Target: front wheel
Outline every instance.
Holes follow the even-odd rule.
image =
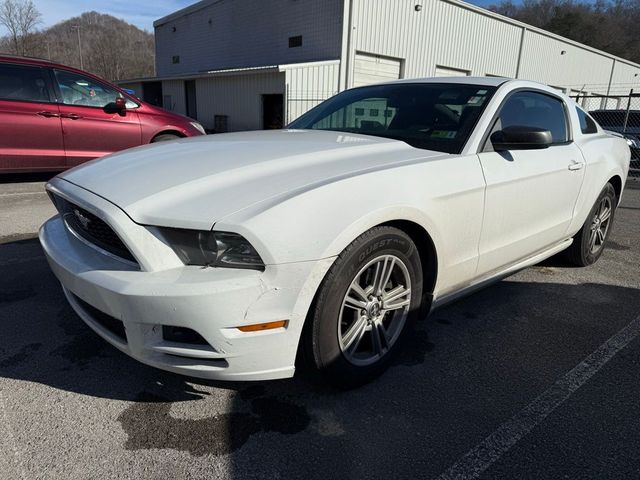
[[[573,243],[567,250],[567,258],[574,264],[578,266],[587,266],[596,262],[601,255],[604,249],[605,243],[610,233],[614,217],[617,200],[615,190],[609,182],[600,194],[584,224],[580,231],[574,236]]]
[[[354,387],[370,381],[385,370],[401,346],[402,340],[410,324],[419,313],[422,294],[422,280],[420,256],[412,240],[403,231],[390,227],[376,227],[361,235],[344,250],[331,268],[321,286],[305,332],[304,345],[308,360],[330,382],[344,388]]]
[[[151,143],[156,143],[170,141],[177,140],[181,138],[183,138],[179,136],[174,134],[161,134],[154,137],[151,141]]]

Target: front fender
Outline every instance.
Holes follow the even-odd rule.
[[[238,232],[249,240],[260,254],[266,264],[275,264],[318,260],[337,256],[357,237],[372,227],[392,221],[405,220],[418,224],[430,234],[438,255],[438,283],[448,287],[473,276],[477,267],[478,245],[484,205],[484,179],[476,156],[461,156],[404,166],[396,169],[375,172],[343,179],[301,192],[283,199],[271,199],[253,205],[219,220],[214,226],[214,230]]]

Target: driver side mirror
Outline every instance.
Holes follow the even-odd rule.
[[[114,102],[107,104],[104,108],[105,112],[110,113],[118,113],[122,115],[126,114],[127,106],[126,107],[127,100],[123,97],[117,97]]]
[[[531,126],[509,126],[492,134],[490,138],[494,151],[498,152],[512,150],[520,150],[543,149],[548,148],[553,142],[551,131],[545,129]]]

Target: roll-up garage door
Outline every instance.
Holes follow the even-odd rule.
[[[436,66],[435,73],[435,77],[450,77],[469,76],[470,72],[466,70],[451,68],[450,67]]]
[[[357,52],[355,56],[354,71],[354,80],[353,84],[355,87],[392,80],[396,80],[400,78],[401,68],[401,60],[361,52]]]

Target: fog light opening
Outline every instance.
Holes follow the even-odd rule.
[[[197,345],[209,345],[207,341],[197,332],[191,329],[182,327],[162,325],[162,334],[163,340],[178,343]]]

